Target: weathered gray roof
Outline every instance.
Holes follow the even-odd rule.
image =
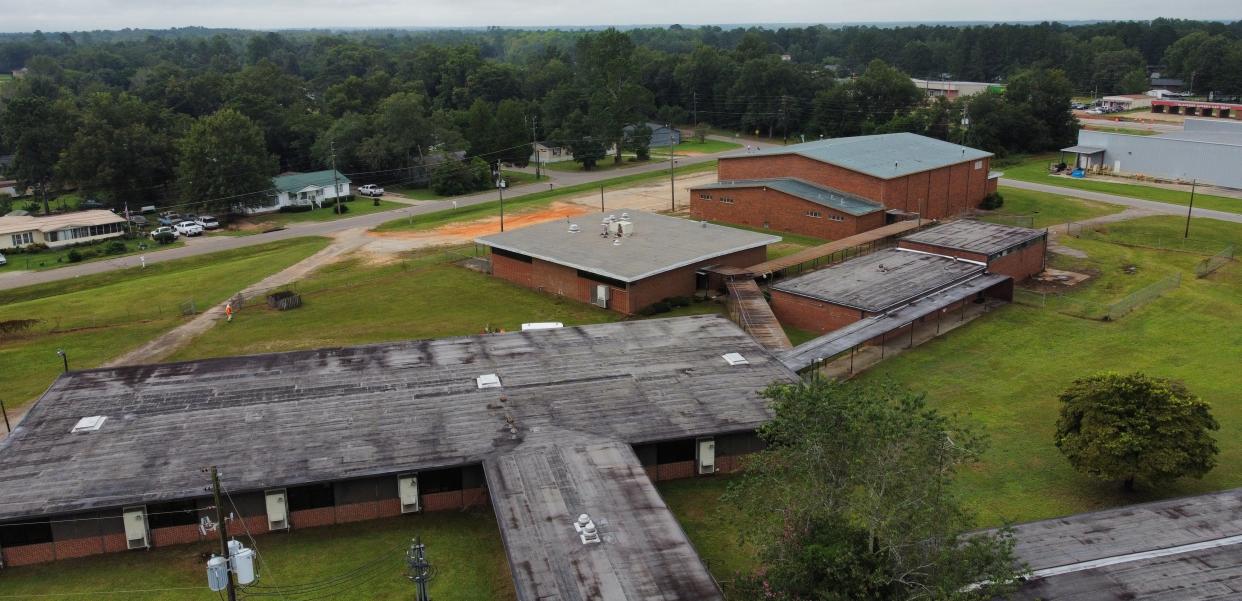
[[[1095,154],[1105,152],[1106,148],[1080,145],[1075,145],[1061,149],[1061,152],[1067,152],[1081,154]]]
[[[889,313],[856,321],[844,327],[815,338],[789,350],[777,351],[778,358],[791,370],[800,371],[823,359],[828,359],[890,332],[900,329],[920,318],[934,313],[959,301],[986,290],[1011,278],[1001,274],[980,274],[972,279],[947,289],[942,290],[919,300],[917,304],[907,305]]]
[[[631,443],[749,430],[766,420],[769,412],[757,393],[771,382],[795,377],[739,328],[717,315],[453,338],[70,372],[59,377],[0,448],[0,520],[203,496],[202,466],[219,464],[238,491],[477,463],[484,458],[517,447],[529,434],[556,427]],[[98,432],[70,434],[79,418],[100,415],[109,418]],[[475,377],[497,373],[504,388],[478,390]],[[751,364],[730,367],[721,354],[741,352]],[[519,433],[510,435],[510,419]]]
[[[619,209],[609,213],[618,217],[626,213],[634,226],[616,245],[612,237],[600,237],[602,214],[591,214],[569,221],[581,227],[578,233],[569,233],[570,223],[562,221],[547,222],[501,233],[478,237],[475,242],[627,282],[636,281],[664,272],[736,252],[766,246],[782,240],[777,236],[628,209]]]
[[[963,219],[946,223],[920,231],[905,237],[901,240],[991,256],[1046,235],[1046,231],[974,220]]]
[[[1015,526],[1017,557],[1030,566],[1034,576],[1016,599],[1068,600],[1171,599],[1175,600],[1242,599],[1242,488],[1212,494],[1134,505]]]
[[[886,249],[772,285],[771,289],[808,297],[869,312],[883,312],[914,299],[961,282],[983,272],[985,267],[977,263],[937,255],[897,249]]]
[[[694,188],[694,190],[729,189],[767,187],[830,208],[852,215],[858,216],[884,210],[883,205],[855,195],[795,178],[775,178],[773,179],[738,180],[726,180],[704,186]]]
[[[1158,134],[1151,137],[1174,140],[1226,145],[1231,146],[1242,146],[1242,131],[1237,132],[1223,131],[1201,131],[1189,131],[1173,132]]]
[[[772,147],[750,152],[743,151],[724,155],[724,159],[796,154],[882,179],[890,179],[969,161],[992,157],[992,153],[910,133],[894,133],[820,140],[780,147]]]
[[[528,438],[511,453],[485,461],[489,492],[508,554],[518,599],[533,601],[551,599],[562,601],[612,600],[657,601],[722,599],[720,592],[677,521],[663,501],[629,445],[573,431],[549,431]],[[603,542],[583,545],[572,525],[574,519],[585,512],[596,524]]]

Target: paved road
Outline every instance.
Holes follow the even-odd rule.
[[[324,222],[296,223],[281,231],[245,236],[214,236],[189,239],[185,246],[146,253],[146,262],[151,264],[304,236],[330,236],[344,230],[355,228],[369,229],[389,221],[403,217],[414,217],[448,209],[451,205],[449,200],[413,202],[409,208],[405,208]],[[42,271],[11,271],[0,275],[0,290],[15,288],[139,266],[140,260],[138,254],[129,256]],[[663,171],[668,169],[667,161],[655,161],[643,166],[599,172],[550,172],[552,185],[556,188],[600,181],[622,176]],[[541,181],[505,191],[506,200],[549,190],[548,181]],[[496,191],[488,191],[452,199],[462,208],[497,200]],[[724,152],[710,155],[676,158],[676,166],[685,166],[711,161]],[[711,137],[723,141],[733,141],[727,137]],[[752,142],[757,147],[767,147],[771,144],[756,144]]]
[[[1117,120],[1116,122],[1109,117],[1100,117],[1096,118],[1080,116],[1078,121],[1083,125],[1087,126],[1102,127],[1148,131],[1153,131],[1159,133],[1164,133],[1179,132],[1183,131],[1183,126],[1175,123],[1159,122],[1140,122]]]
[[[1043,192],[1108,203],[1144,210],[1157,214],[1183,216],[1187,215],[1187,208],[1182,206],[1118,195],[1045,184],[1027,182],[1002,178],[999,185],[1022,189]],[[1197,208],[1192,212],[1192,217],[1214,219],[1238,223],[1242,223],[1242,214]],[[1238,206],[1242,206],[1241,199]]]

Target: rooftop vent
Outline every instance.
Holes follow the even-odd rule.
[[[589,516],[590,515],[584,513],[579,515],[577,520],[573,524],[576,531],[579,535],[582,544],[596,544],[601,542],[596,526]]]
[[[485,374],[476,378],[476,382],[478,389],[482,389],[497,388],[501,387],[501,382],[497,374]]]
[[[745,365],[749,364],[749,362],[745,357],[738,353],[734,352],[723,354],[722,357],[730,366]]]
[[[630,216],[628,212],[623,212],[621,215],[621,220],[629,220]]]
[[[569,234],[574,234],[579,233],[580,229],[579,225],[570,223],[568,230]]]
[[[98,431],[103,425],[107,418],[106,416],[92,416],[80,418],[71,431],[73,433]]]

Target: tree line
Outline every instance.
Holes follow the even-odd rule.
[[[740,29],[668,27],[594,31],[523,30],[319,32],[268,33],[201,29],[0,35],[0,68],[24,69],[22,77],[0,85],[0,154],[15,155],[8,175],[47,191],[73,185],[110,203],[194,202],[227,206],[262,202],[272,174],[336,167],[374,182],[428,184],[435,156],[525,164],[535,139],[565,146],[589,168],[614,146],[644,154],[647,133],[640,123],[709,124],[720,131],[798,140],[889,131],[913,131],[1002,153],[1044,150],[1073,142],[1075,124],[1067,109],[1070,97],[1085,90],[1130,91],[1146,78],[1146,66],[1164,63],[1169,74],[1187,76],[1196,89],[1235,93],[1242,88],[1242,49],[1239,25],[1158,19],[1150,23],[1056,24],[1025,25]],[[927,102],[910,75],[1006,82],[1008,92],[952,102]]]

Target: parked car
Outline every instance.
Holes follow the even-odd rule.
[[[220,224],[217,219],[212,216],[200,216],[193,221],[206,230],[211,230],[219,228]]]
[[[130,223],[136,226],[141,227],[145,227],[149,225],[149,221],[144,216],[140,215],[131,215],[129,219]]]
[[[205,229],[202,226],[192,221],[185,220],[177,223],[172,227],[180,234],[188,237],[201,235]]]
[[[363,196],[372,197],[380,197],[385,193],[383,188],[373,184],[367,184],[358,188],[358,193]]]
[[[152,205],[148,205],[140,207],[140,212],[145,214],[150,213],[154,213],[156,210],[156,206]]]
[[[159,218],[159,224],[166,226],[172,226],[183,219],[178,213],[163,213]]]
[[[5,256],[1,253],[0,254],[0,266],[3,266],[7,264],[7,260]]]
[[[149,236],[154,240],[158,240],[162,236],[166,234],[171,234],[172,238],[176,239],[179,235],[178,231],[172,227],[166,226],[162,226],[156,228],[150,232]]]
[[[94,209],[102,209],[106,206],[101,201],[91,198],[93,199],[87,199],[81,202],[78,208],[83,210]]]

